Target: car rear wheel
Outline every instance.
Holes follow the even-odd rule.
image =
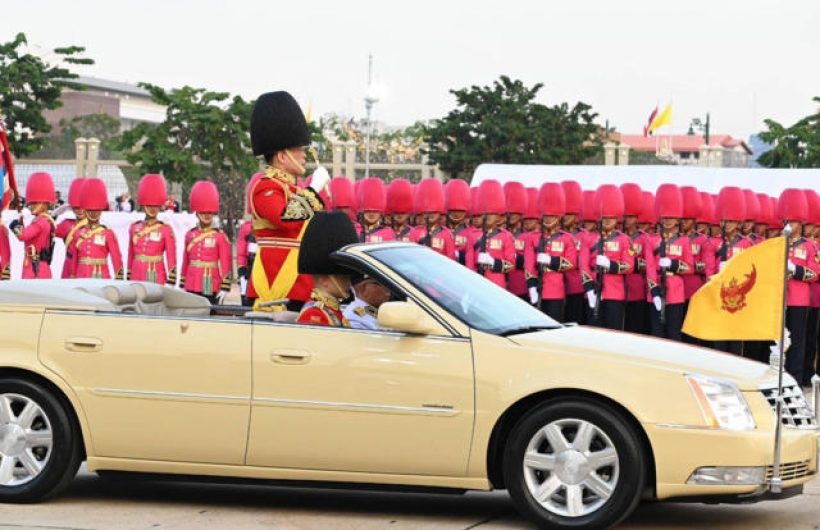
[[[0,502],[36,502],[53,494],[69,483],[76,474],[82,455],[79,437],[63,405],[49,390],[38,384],[18,378],[0,378]]]
[[[581,399],[548,401],[535,408],[519,420],[510,435],[505,449],[503,467],[507,487],[513,501],[519,510],[542,528],[607,528],[616,524],[632,512],[640,500],[645,481],[645,459],[638,435],[618,411],[605,404]]]

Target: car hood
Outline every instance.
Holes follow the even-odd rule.
[[[743,390],[756,390],[759,385],[776,381],[777,373],[767,365],[730,354],[669,340],[584,326],[570,326],[562,328],[510,336],[510,340],[524,347],[546,350],[557,353],[563,351],[578,353],[630,363],[638,363],[644,366],[684,373],[693,373],[730,380]]]

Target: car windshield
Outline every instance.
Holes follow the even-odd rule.
[[[367,253],[389,267],[470,327],[493,334],[508,335],[543,329],[557,328],[561,325],[529,304],[471,270],[425,247],[407,245],[385,247],[371,250]]]

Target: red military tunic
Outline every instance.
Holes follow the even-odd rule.
[[[450,230],[447,227],[437,226],[428,234],[427,227],[422,225],[414,228],[409,235],[410,241],[429,247],[440,254],[455,260],[456,260],[454,239]]]
[[[588,270],[589,256],[589,247],[587,243],[588,232],[582,229],[576,228],[570,234],[573,238],[578,258],[577,268],[568,270],[565,275],[566,281],[566,295],[576,295],[584,292],[582,271]]]
[[[626,297],[625,286],[625,276],[634,270],[634,258],[630,252],[630,239],[624,234],[616,230],[601,240],[600,234],[590,234],[588,238],[589,258],[589,269],[583,272],[583,278],[585,290],[594,290],[597,274],[596,259],[602,247],[604,256],[610,259],[610,269],[604,272],[601,300],[625,301]]]
[[[252,229],[252,223],[249,221],[245,221],[240,226],[237,237],[237,267],[240,269],[247,268],[251,267],[258,249]]]
[[[503,288],[507,289],[507,273],[512,270],[516,259],[515,244],[512,234],[503,228],[497,228],[486,234],[480,236],[474,244],[474,269],[491,281]],[[490,267],[478,263],[480,253],[488,253],[494,260],[494,264]]]
[[[453,236],[456,255],[456,260],[461,264],[466,266],[474,271],[474,246],[476,238],[476,233],[468,224],[462,224],[451,230]]]
[[[661,272],[658,262],[664,256],[671,260],[671,265],[665,272],[666,276],[665,283],[666,292],[665,303],[669,305],[676,304],[683,304],[686,300],[684,282],[684,276],[692,274],[694,267],[691,249],[691,243],[688,237],[680,234],[676,234],[664,242],[660,237],[653,238],[646,253],[646,269],[647,281],[651,297],[661,296]]]
[[[93,226],[87,224],[77,230],[72,246],[73,263],[72,261],[73,270],[72,277],[81,278],[110,279],[109,262],[109,256],[117,279],[122,276],[123,264],[116,236],[113,231],[102,225],[97,224]]]
[[[820,308],[820,279],[811,284],[811,307],[816,308]],[[815,254],[817,260],[820,261],[820,240],[814,240]]]
[[[87,224],[87,220],[83,219],[79,221],[75,219],[64,219],[57,225],[55,235],[63,240],[65,245],[65,253],[61,278],[66,279],[71,278],[75,267],[73,251],[74,247],[73,243],[77,233],[81,228]]]
[[[795,267],[795,271],[789,275],[787,286],[787,298],[786,302],[788,306],[811,307],[811,284],[816,283],[820,274],[820,267],[814,243],[805,238],[801,237],[789,243],[789,260]]]
[[[187,291],[208,296],[216,294],[220,290],[228,290],[230,285],[231,251],[230,244],[224,233],[217,229],[195,227],[187,232],[185,238],[185,248],[181,273],[181,286]]]
[[[129,231],[128,264],[128,278],[135,281],[145,281],[161,284],[176,282],[176,246],[174,233],[171,227],[159,221],[149,225],[144,221],[137,221],[130,226]]]
[[[512,270],[508,273],[507,283],[509,292],[517,296],[521,296],[528,293],[528,279],[535,277],[535,257],[532,246],[528,244],[532,238],[531,232],[519,231],[511,234],[514,240],[515,255],[515,259]],[[533,254],[527,257],[527,253]]]
[[[10,243],[7,229],[4,225],[0,224],[0,280],[9,280],[10,276],[11,260]]]
[[[713,274],[719,272],[720,268],[720,264],[727,261],[744,250],[753,246],[752,242],[747,238],[738,234],[737,234],[730,243],[720,238],[714,238],[717,242],[715,257],[715,265],[713,269]]]
[[[368,231],[363,229],[360,233],[360,241],[367,243],[377,243],[396,240],[396,235],[392,228],[384,226],[385,227],[380,226]]]
[[[635,265],[633,271],[626,275],[626,300],[629,302],[641,301],[645,300],[647,296],[646,267],[646,260],[644,256],[644,246],[647,240],[645,232],[638,230],[634,234],[628,235],[630,243],[630,252],[635,260]]]
[[[537,275],[541,281],[541,300],[564,300],[567,294],[565,284],[567,275],[578,268],[578,252],[575,238],[567,232],[559,230],[549,235],[538,233],[532,233],[528,245],[534,258]],[[544,253],[549,259],[549,263],[537,263],[538,255]]]
[[[314,291],[311,294],[311,301],[306,304],[300,312],[297,318],[298,323],[322,326],[343,327],[350,327],[349,321],[345,318],[341,310],[339,301],[333,298]]]
[[[685,295],[686,300],[689,300],[694,293],[704,284],[708,275],[714,274],[714,257],[715,250],[708,236],[695,232],[688,236],[690,242],[693,265],[693,273],[683,276]]]
[[[50,268],[51,255],[53,246],[53,238],[55,230],[55,223],[53,218],[47,214],[40,214],[34,218],[30,224],[24,228],[20,224],[14,231],[15,235],[24,245],[25,251],[22,272],[22,279],[50,279],[52,276]]]
[[[412,242],[411,236],[413,229],[413,227],[409,225],[405,225],[400,231],[394,232],[396,236],[396,241],[407,242]]]
[[[298,253],[301,235],[305,223],[313,216],[314,212],[325,208],[320,200],[312,190],[298,187],[294,176],[272,167],[268,167],[265,174],[255,182],[250,194],[254,238],[259,248],[257,256],[259,265],[255,265],[255,269],[262,267],[267,286],[256,286],[252,270],[247,292],[247,298],[255,298],[261,302],[268,301],[260,298],[260,293],[270,292],[271,299],[275,290],[283,292],[286,298],[296,301],[307,301],[314,284],[310,275],[294,275],[295,279],[292,284],[284,285],[286,279],[284,275],[276,282],[291,252]]]

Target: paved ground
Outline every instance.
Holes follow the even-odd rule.
[[[0,505],[0,529],[34,528],[39,529],[250,529],[261,528],[281,530],[460,529],[522,529],[531,527],[517,515],[505,493],[472,493],[462,496],[364,492],[258,486],[219,485],[141,481],[111,481],[84,471],[61,496],[40,505]],[[820,529],[820,478],[808,485],[806,495],[779,502],[766,502],[754,505],[647,504],[640,507],[622,528],[686,528],[699,527],[713,529]]]

